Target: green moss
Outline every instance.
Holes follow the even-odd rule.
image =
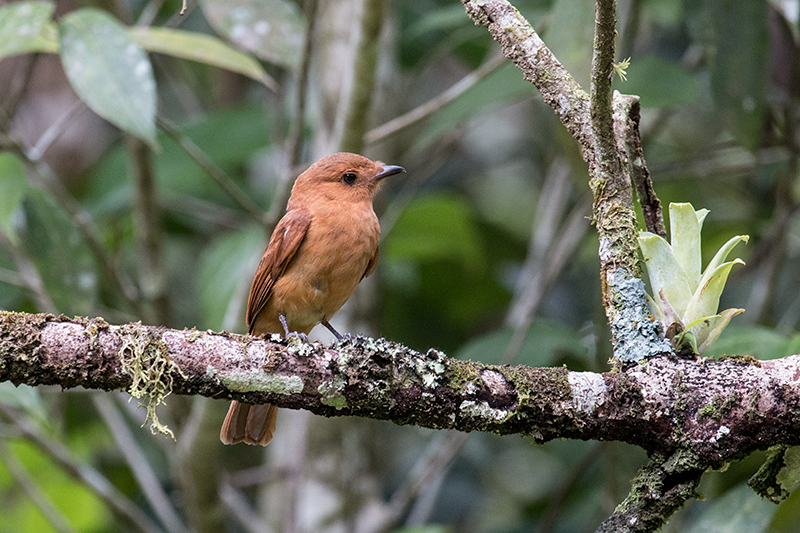
[[[728,360],[747,365],[761,366],[761,361],[750,355],[723,355],[719,357],[720,361],[724,360]]]
[[[700,420],[707,418],[718,421],[721,417],[719,411],[716,406],[712,403],[706,405],[698,411],[697,419]]]
[[[465,388],[469,383],[473,388],[476,381],[480,379],[480,365],[471,361],[452,361],[448,366],[445,372],[445,377],[450,388],[458,395],[463,394]]]

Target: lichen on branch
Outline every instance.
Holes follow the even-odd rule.
[[[621,371],[604,373],[572,372],[564,368],[538,368],[489,365],[450,358],[436,349],[418,352],[389,340],[354,337],[329,346],[275,338],[259,338],[222,332],[171,329],[135,324],[112,326],[101,320],[3,312],[0,316],[0,380],[34,386],[44,384],[112,390],[130,390],[136,379],[126,368],[136,367],[140,376],[138,390],[156,397],[166,393],[172,380],[172,393],[238,400],[306,410],[325,416],[357,416],[434,428],[526,435],[538,443],[561,438],[625,441],[653,453],[686,449],[709,467],[776,444],[800,445],[800,356],[760,362],[741,358],[702,362],[659,357]],[[155,391],[142,386],[150,382]]]
[[[122,371],[130,375],[132,380],[128,391],[131,397],[141,401],[139,406],[145,406],[147,414],[143,426],[149,419],[152,434],[160,433],[175,440],[173,431],[158,420],[157,409],[172,392],[173,375],[178,374],[185,378],[177,364],[170,357],[166,345],[162,340],[149,338],[148,330],[139,323],[126,325],[120,327],[122,345],[119,351],[120,362]]]

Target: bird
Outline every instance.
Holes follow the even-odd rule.
[[[297,178],[292,188],[285,213],[274,229],[251,284],[246,313],[246,324],[251,335],[279,334],[305,336],[318,324],[325,325],[339,340],[343,337],[328,322],[351,296],[360,282],[375,270],[378,254],[380,235],[379,222],[373,208],[373,200],[385,177],[405,172],[403,167],[371,160],[358,154],[340,152],[320,158]],[[268,404],[256,405],[233,400],[220,431],[220,440],[225,444],[245,443],[266,446],[272,439],[276,428],[277,408]]]

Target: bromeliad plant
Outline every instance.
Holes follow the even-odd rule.
[[[704,208],[696,212],[690,203],[671,203],[669,207],[671,243],[651,232],[640,232],[639,241],[654,297],[647,296],[653,311],[663,325],[666,335],[679,353],[689,350],[696,354],[703,353],[717,338],[733,317],[745,309],[727,309],[718,313],[719,299],[733,264],[745,264],[740,258],[726,262],[727,255],[740,241],[747,242],[750,236],[742,235],[733,237],[723,245],[705,269],[701,273],[701,231],[703,222],[709,211]]]

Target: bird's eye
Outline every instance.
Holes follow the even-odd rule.
[[[342,181],[347,184],[349,185],[353,185],[358,177],[353,173],[345,173],[342,177]]]

